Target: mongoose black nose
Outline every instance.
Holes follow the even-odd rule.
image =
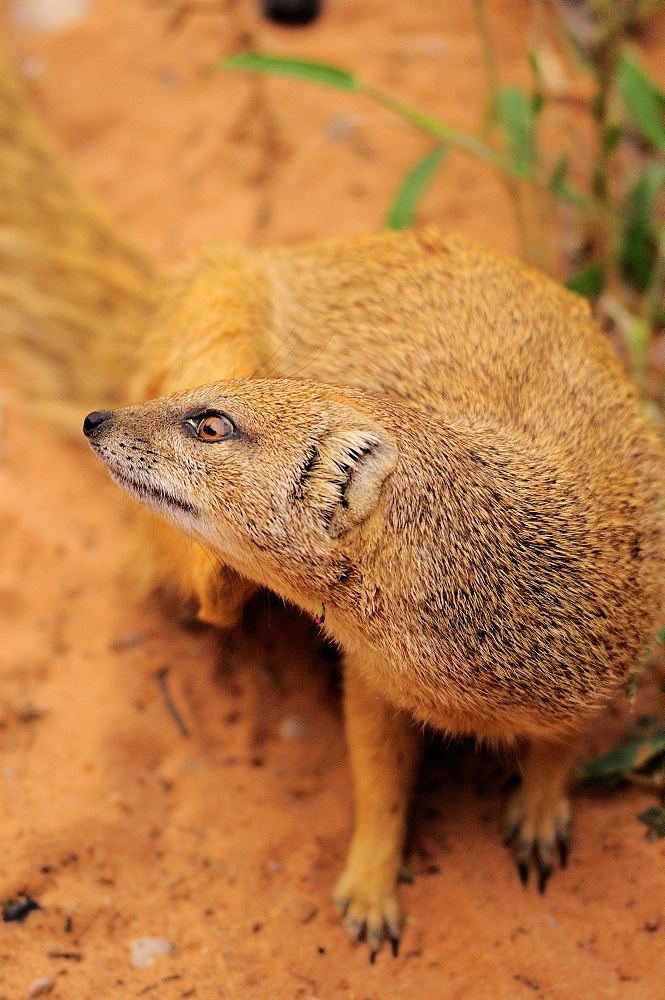
[[[87,438],[105,421],[111,416],[112,411],[108,410],[104,410],[102,411],[94,411],[90,413],[85,417],[83,425],[83,432]]]

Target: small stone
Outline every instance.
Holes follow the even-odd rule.
[[[131,961],[133,966],[137,968],[147,968],[153,965],[156,958],[160,956],[172,954],[173,946],[167,939],[156,937],[148,937],[130,941]]]
[[[47,995],[51,992],[56,982],[50,976],[42,976],[33,980],[26,992],[26,1000],[33,1000],[38,997]]]
[[[413,44],[415,49],[433,59],[438,59],[445,55],[447,48],[447,44],[442,38],[432,35],[418,35],[413,40]]]
[[[38,31],[58,31],[71,26],[82,20],[87,12],[90,5],[90,0],[15,0],[11,12],[11,19],[17,27]]]
[[[316,917],[318,913],[318,908],[311,900],[302,899],[293,904],[292,910],[294,918],[303,924],[308,923]]]
[[[306,719],[295,716],[289,716],[284,719],[280,726],[280,735],[283,740],[294,740],[303,738],[307,731],[308,727]]]
[[[33,55],[25,58],[20,67],[20,72],[24,79],[34,81],[42,78],[46,69],[46,63],[45,59],[39,56]]]
[[[163,87],[170,89],[174,89],[180,86],[181,82],[180,77],[176,71],[171,69],[164,69],[159,74],[159,81]]]
[[[132,647],[138,645],[143,642],[143,636],[136,632],[129,632],[110,643],[109,647],[111,651],[118,652]]]
[[[23,922],[31,912],[42,909],[34,899],[23,895],[20,899],[8,901],[2,908],[2,917],[4,922]]]

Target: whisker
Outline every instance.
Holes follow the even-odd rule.
[[[282,365],[286,362],[289,357],[295,352],[302,342],[304,333],[308,328],[310,317],[308,317],[304,324],[300,324],[301,333],[297,332],[299,326],[295,326],[275,350],[272,355],[258,366],[251,377],[260,377],[259,374],[264,368],[268,372],[270,363],[274,360],[287,342],[292,338],[292,345],[282,359]]]

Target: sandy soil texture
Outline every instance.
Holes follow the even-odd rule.
[[[665,996],[665,843],[648,841],[635,815],[654,801],[647,792],[630,788],[604,798],[577,790],[572,861],[552,881],[545,897],[522,887],[497,832],[512,762],[433,743],[416,796],[410,852],[414,884],[402,887],[407,920],[399,958],[384,950],[370,967],[365,948],[350,946],[329,898],[351,831],[351,791],[340,717],[337,665],[312,624],[267,595],[250,605],[237,635],[184,627],[157,599],[141,602],[126,582],[123,557],[133,511],[88,452],[44,424],[6,382],[0,448],[0,902],[29,897],[40,905],[22,921],[0,922],[0,1000],[23,998],[36,979],[46,976],[54,1000],[118,997],[279,1000],[528,1000],[656,1000]],[[283,80],[259,80],[209,70],[217,56],[249,45],[333,61],[468,130],[477,126],[486,89],[470,0],[446,3],[393,0],[330,0],[323,20],[296,32],[265,25],[250,0],[96,0],[78,26],[48,36],[11,27],[8,2],[0,5],[4,38],[46,121],[79,171],[140,244],[163,262],[176,264],[209,242],[231,239],[261,245],[377,229],[399,179],[427,145],[385,112],[355,97]],[[424,202],[421,218],[511,252],[518,248],[510,204],[502,183],[483,166],[452,156]],[[488,10],[506,80],[527,79],[524,57],[527,5],[519,0],[494,0]],[[587,736],[581,754],[600,752],[625,728],[627,707],[620,698]],[[652,68],[665,66],[665,21],[649,29],[643,50]],[[150,937],[168,941],[168,952],[140,969],[134,943]],[[656,684],[643,689],[637,711],[665,712]]]

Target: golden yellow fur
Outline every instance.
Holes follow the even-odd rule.
[[[422,723],[491,740],[531,739],[522,788],[509,806],[504,833],[515,838],[522,875],[534,859],[544,886],[557,842],[564,852],[570,813],[564,791],[575,731],[629,670],[660,620],[663,604],[664,450],[585,303],[533,270],[460,239],[445,239],[436,233],[384,234],[305,247],[252,252],[235,246],[214,250],[161,296],[158,278],[73,183],[45,139],[6,67],[0,64],[0,315],[3,351],[37,397],[92,406],[139,404],[101,422],[141,444],[144,466],[124,467],[125,485],[172,523],[145,521],[151,542],[147,585],[164,584],[197,601],[201,617],[221,625],[233,624],[252,589],[264,583],[312,613],[324,601],[327,627],[345,651],[345,714],[356,793],[356,827],[346,866],[335,893],[353,937],[365,934],[373,953],[386,933],[396,946],[401,926],[395,888],[404,843],[406,814]],[[196,440],[181,408],[226,407],[229,399],[245,432],[245,449]],[[113,466],[121,440],[100,440],[100,454]],[[225,450],[235,464],[212,467]]]

